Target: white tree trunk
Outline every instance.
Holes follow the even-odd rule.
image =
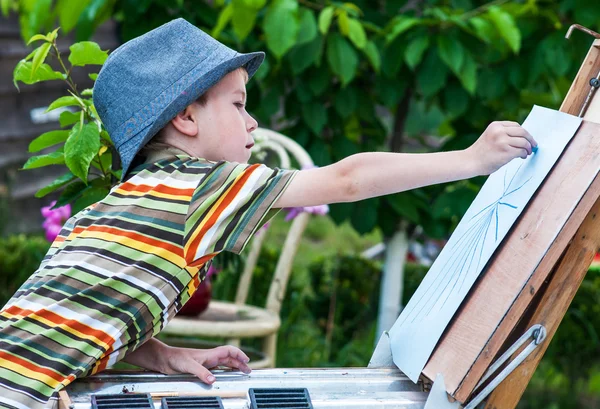
[[[405,226],[401,226],[397,232],[391,238],[386,245],[385,259],[381,284],[376,340],[385,331],[389,331],[401,312],[405,262],[407,257],[409,242]]]

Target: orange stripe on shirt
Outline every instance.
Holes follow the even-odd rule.
[[[86,228],[82,227],[76,227],[71,234],[75,235],[79,235],[83,232],[98,232],[116,235],[116,236],[120,236],[152,246],[161,248],[181,257],[183,257],[182,252],[182,248],[173,244],[166,242],[131,231],[121,229],[114,227],[93,225]]]
[[[161,184],[155,186],[147,185],[136,185],[129,182],[125,182],[117,189],[120,191],[131,192],[135,192],[146,193],[154,190],[155,191],[166,194],[178,196],[184,196],[191,197],[193,194],[195,189],[191,188],[177,188]]]
[[[37,365],[16,355],[11,354],[0,349],[0,360],[5,360],[24,368],[34,373],[30,373],[20,374],[30,378],[35,379],[42,382],[47,384],[42,377],[36,376],[36,374],[41,374],[54,380],[60,383],[67,379],[65,376],[51,369]],[[52,387],[55,387],[55,385],[48,385]]]
[[[94,338],[102,342],[108,346],[110,346],[115,342],[114,338],[105,332],[81,323],[72,319],[67,319],[53,312],[43,309],[37,311],[27,310],[13,305],[3,311],[9,314],[24,317],[29,317],[33,319],[40,318],[51,322],[61,328],[68,327],[80,333]]]
[[[228,190],[222,196],[222,200],[216,204],[217,207],[211,210],[211,213],[200,228],[196,236],[192,240],[186,253],[186,260],[189,264],[193,262],[198,248],[206,232],[215,225],[218,219],[222,213],[236,197],[239,192],[243,187],[253,172],[261,165],[259,164],[255,164],[250,166]]]

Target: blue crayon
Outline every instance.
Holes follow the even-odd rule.
[[[532,151],[533,153],[537,153],[539,145],[534,147],[533,146]]]

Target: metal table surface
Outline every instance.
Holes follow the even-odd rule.
[[[422,391],[421,386],[413,383],[397,369],[385,368],[339,368],[281,369],[258,369],[247,375],[240,372],[213,371],[217,381],[210,387],[200,382],[194,375],[166,375],[144,372],[110,372],[76,380],[66,389],[75,409],[91,409],[90,399],[92,394],[120,394],[126,392],[144,393],[175,392],[183,394],[194,392],[205,394],[210,391],[227,394],[233,392],[246,393],[246,397],[222,398],[225,409],[236,409],[249,408],[249,400],[247,394],[248,388],[307,388],[314,408],[357,408],[374,409],[379,408],[420,409],[424,408],[428,393]],[[160,409],[160,400],[154,400],[155,408]]]

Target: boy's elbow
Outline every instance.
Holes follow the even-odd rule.
[[[353,156],[346,158],[336,164],[335,190],[337,198],[336,202],[344,203],[345,202],[354,202],[360,200],[360,191],[357,176],[356,178],[355,167],[353,164]]]

